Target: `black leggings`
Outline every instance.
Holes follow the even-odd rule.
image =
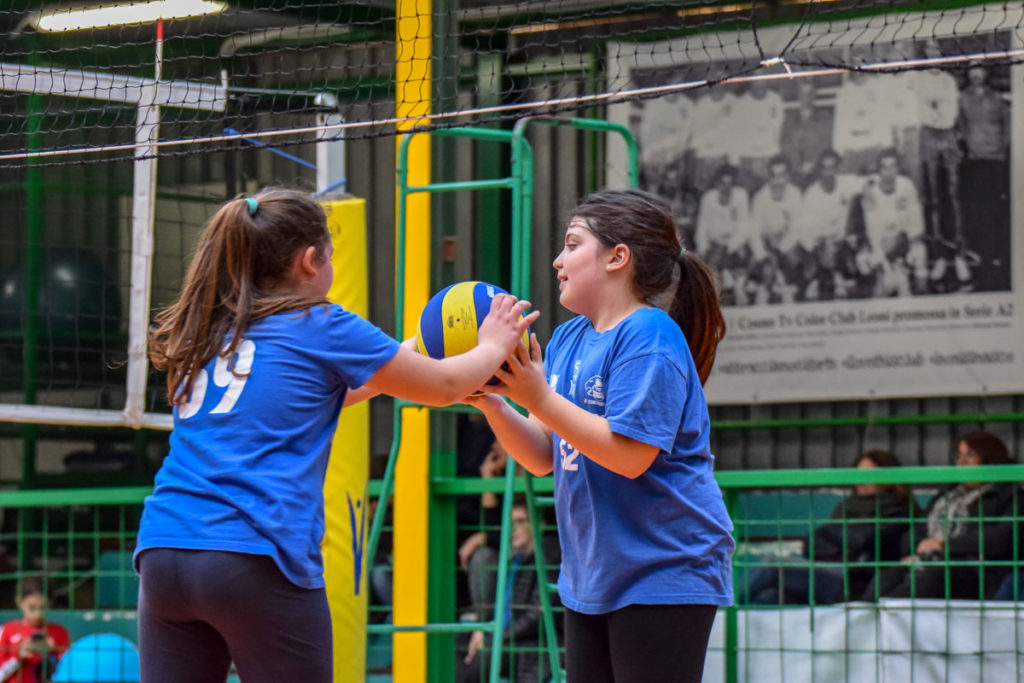
[[[233,659],[241,679],[247,683],[278,683],[282,681],[331,682],[333,673],[332,630],[325,589],[304,589],[290,582],[268,556],[227,552],[182,550],[158,548],[145,551],[140,557],[140,584],[138,618],[141,679],[145,683],[224,683]]]
[[[701,681],[708,641],[717,608],[712,605],[631,605],[606,614],[592,615],[565,609],[566,661],[566,683],[666,683],[697,683]]]

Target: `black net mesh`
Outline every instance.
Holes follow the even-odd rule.
[[[8,3],[0,15],[0,166],[23,166],[34,154],[40,163],[80,163],[132,157],[138,106],[161,105],[160,128],[146,154],[203,154],[249,144],[238,137],[245,134],[277,147],[312,141],[318,113],[340,113],[345,121],[329,131],[350,138],[395,134],[397,121],[411,112],[396,111],[396,80],[404,64],[416,74],[430,66],[431,115],[416,122],[427,125],[464,125],[543,112],[582,111],[612,102],[642,99],[731,80],[827,69],[907,69],[930,65],[962,66],[975,59],[1005,63],[1017,56],[1010,44],[1021,23],[1017,5],[853,0],[718,3],[692,2],[616,3],[582,0],[498,4],[481,0],[435,4],[431,15],[396,18],[395,3],[256,0],[238,3],[164,3],[182,13],[194,4],[201,16],[144,21],[134,20],[148,3],[136,2],[104,15],[77,14],[33,0]],[[62,22],[73,27],[94,20],[105,25],[77,30],[48,30]],[[419,35],[428,43],[414,46],[411,38]],[[160,73],[155,96],[150,87]]]
[[[345,138],[347,161],[330,180],[367,199],[372,275],[386,282],[393,272],[395,134],[414,123],[426,127],[510,124],[522,116],[566,112],[625,124],[638,141],[640,184],[671,201],[685,241],[721,274],[723,301],[727,306],[1010,289],[1009,134],[1012,66],[1023,52],[1021,3],[818,1],[739,2],[435,1],[430,15],[400,17],[395,3],[250,0],[220,4],[199,16],[121,23],[150,4],[137,1],[106,16],[97,27],[60,31],[47,24],[48,2],[21,0],[0,7],[0,203],[8,226],[0,234],[0,403],[117,409],[124,405],[134,222],[141,212],[137,158],[160,157],[154,195],[148,200],[155,227],[150,310],[173,302],[197,234],[222,199],[273,183],[314,188],[318,138]],[[911,239],[880,245],[893,268],[888,279],[861,267],[869,240],[802,239],[802,252],[776,242],[771,210],[755,206],[780,162],[786,166],[780,193],[808,192],[829,149],[841,178],[856,178],[856,207],[843,206],[835,237],[872,234],[867,185],[880,180],[883,163],[899,170],[897,183],[914,189],[921,210]],[[582,189],[622,179],[624,156],[611,145],[563,132],[538,135],[536,243],[554,245],[562,238],[550,230]],[[701,204],[727,175],[740,217],[769,218],[755,230],[771,253],[757,253],[728,239],[748,228]],[[465,177],[483,177],[505,158],[454,147],[448,165]],[[463,203],[440,223],[478,224],[484,234],[503,209]],[[386,327],[394,313],[390,287],[374,287],[371,316]],[[158,376],[150,379],[145,408],[166,412]],[[974,244],[962,227],[971,222],[990,226],[991,238]],[[555,310],[556,294],[539,285],[535,299]],[[464,277],[475,265],[467,247],[456,261]],[[50,18],[82,23],[65,5]],[[543,270],[552,258],[540,249],[534,267]],[[812,213],[801,205],[794,226]]]

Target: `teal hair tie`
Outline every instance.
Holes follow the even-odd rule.
[[[258,207],[258,203],[257,199],[251,197],[244,199],[248,207],[248,212],[250,216],[254,216],[257,211]]]
[[[679,253],[679,254],[678,258],[681,259],[685,256],[686,252],[687,251],[685,247],[682,247]]]

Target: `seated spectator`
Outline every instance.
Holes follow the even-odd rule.
[[[18,605],[22,613],[22,619],[7,622],[0,632],[0,679],[5,683],[42,683],[51,679],[60,659],[70,646],[70,638],[67,630],[59,624],[47,622],[45,618],[46,600],[41,581],[34,579],[25,579],[22,584]]]
[[[368,580],[369,619],[371,623],[383,623],[389,621],[393,600],[393,570],[392,537],[393,521],[392,508],[390,501],[383,511],[385,519],[374,557],[367,558]],[[367,530],[373,523],[374,518],[379,511],[379,498],[373,497],[368,500]]]
[[[872,578],[876,561],[894,561],[899,559],[899,542],[909,523],[908,518],[919,516],[920,512],[905,486],[895,485],[857,484],[851,495],[842,500],[831,513],[829,522],[817,528],[804,545],[804,556],[814,561],[791,565],[759,567],[752,572],[748,586],[740,598],[751,604],[826,604],[859,597]],[[853,464],[855,468],[900,467],[898,459],[887,451],[873,450],[860,455]],[[818,563],[842,563],[844,566],[822,566]],[[813,577],[813,600],[811,591]]]
[[[995,600],[1018,601],[1024,600],[1024,571],[1018,570],[1013,571],[1005,577],[996,590],[991,599]]]
[[[991,595],[1010,572],[1009,566],[989,564],[993,561],[1007,561],[1013,558],[1014,516],[1019,507],[1019,484],[1012,482],[965,482],[947,489],[934,497],[926,510],[926,523],[911,529],[901,543],[904,553],[903,564],[883,569],[876,585],[869,586],[863,598],[900,597],[975,599]],[[996,435],[983,431],[974,431],[963,436],[957,444],[956,466],[964,467],[1012,463],[1006,445]]]
[[[508,458],[507,453],[497,441],[493,440],[490,449],[479,466],[479,477],[486,479],[496,478],[504,475]],[[473,531],[459,546],[458,555],[461,569],[468,570],[472,558],[479,549],[486,546],[490,540],[492,549],[496,544],[497,538],[490,539],[487,530]],[[501,510],[499,504],[499,496],[492,492],[485,492],[480,495],[479,506],[479,517],[477,521],[484,529],[492,529],[501,525]]]
[[[510,559],[506,580],[503,641],[502,674],[514,682],[548,680],[547,657],[540,652],[541,591],[546,588],[538,579],[534,558],[535,548],[526,500],[518,494],[514,500],[511,514]],[[468,567],[470,578],[469,582],[473,605],[479,621],[488,621],[492,618],[497,588],[496,584],[498,551],[487,545],[482,545],[473,554]],[[488,673],[490,658],[486,649],[490,644],[490,633],[483,630],[472,631],[465,649],[466,654],[457,658],[457,681],[467,683],[489,679]],[[558,560],[551,544],[543,544],[542,549],[545,567]]]
[[[495,437],[485,419],[480,414],[459,414],[456,418],[456,475],[460,478],[471,478],[493,476],[502,476],[504,468],[494,474],[485,474],[482,467],[492,451]],[[497,497],[493,494],[474,495],[468,494],[455,496],[456,543],[462,568],[466,568],[469,557],[481,539],[478,535],[479,529],[500,525],[500,509],[496,507],[492,509],[486,506],[496,506]],[[456,601],[460,611],[471,602],[465,573],[458,573],[456,581]]]

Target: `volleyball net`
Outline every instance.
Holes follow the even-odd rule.
[[[458,10],[435,1],[433,12],[399,18],[391,3],[292,0],[267,2],[104,3],[104,7],[47,9],[45,4],[28,3],[0,12],[0,168],[18,169],[29,163],[93,163],[138,157],[139,142],[147,142],[146,155],[208,154],[255,143],[282,147],[308,143],[323,135],[353,137],[392,135],[409,122],[427,126],[474,125],[543,113],[575,112],[722,84],[831,75],[846,70],[887,71],[1013,62],[1023,54],[1013,41],[1021,26],[1019,3],[878,2],[866,0],[783,0],[779,2],[608,2],[581,0],[497,4],[479,0],[458,3]],[[396,101],[395,67],[404,62],[418,72],[431,98],[430,111],[403,111]],[[143,13],[150,4],[175,8],[174,12],[156,10],[147,20]],[[433,43],[428,53],[414,40],[426,37]],[[143,119],[154,127],[139,139]],[[327,122],[316,115],[338,114]]]
[[[260,0],[234,3],[169,3],[149,18],[140,14],[152,3],[54,8],[40,2],[13,3],[0,10],[0,205],[8,219],[0,237],[0,421],[169,427],[168,410],[145,360],[145,335],[153,309],[172,301],[198,232],[218,201],[269,182],[298,180],[323,193],[345,188],[343,144],[395,135],[409,127],[509,125],[522,116],[565,113],[617,120],[631,127],[640,142],[643,183],[675,202],[685,231],[685,188],[706,189],[723,159],[749,159],[737,173],[765,177],[771,156],[758,146],[758,133],[790,116],[795,132],[808,131],[797,115],[804,108],[836,119],[852,109],[841,102],[850,71],[887,86],[864,91],[858,101],[883,100],[859,122],[873,128],[917,130],[921,113],[908,114],[904,76],[913,71],[946,73],[963,85],[979,67],[997,96],[1009,100],[1011,66],[1023,56],[1021,3],[870,2],[865,0],[749,2],[605,2],[594,0],[442,3],[421,14],[399,15],[393,3]],[[697,133],[699,117],[726,120],[713,105],[724,97],[745,113],[713,133]],[[398,72],[421,79],[419,106],[399,102]],[[851,140],[845,162],[878,154],[882,145]],[[610,179],[623,172],[611,147],[599,163]],[[915,137],[903,136],[905,158],[919,153]],[[856,121],[842,128],[856,138]]]

